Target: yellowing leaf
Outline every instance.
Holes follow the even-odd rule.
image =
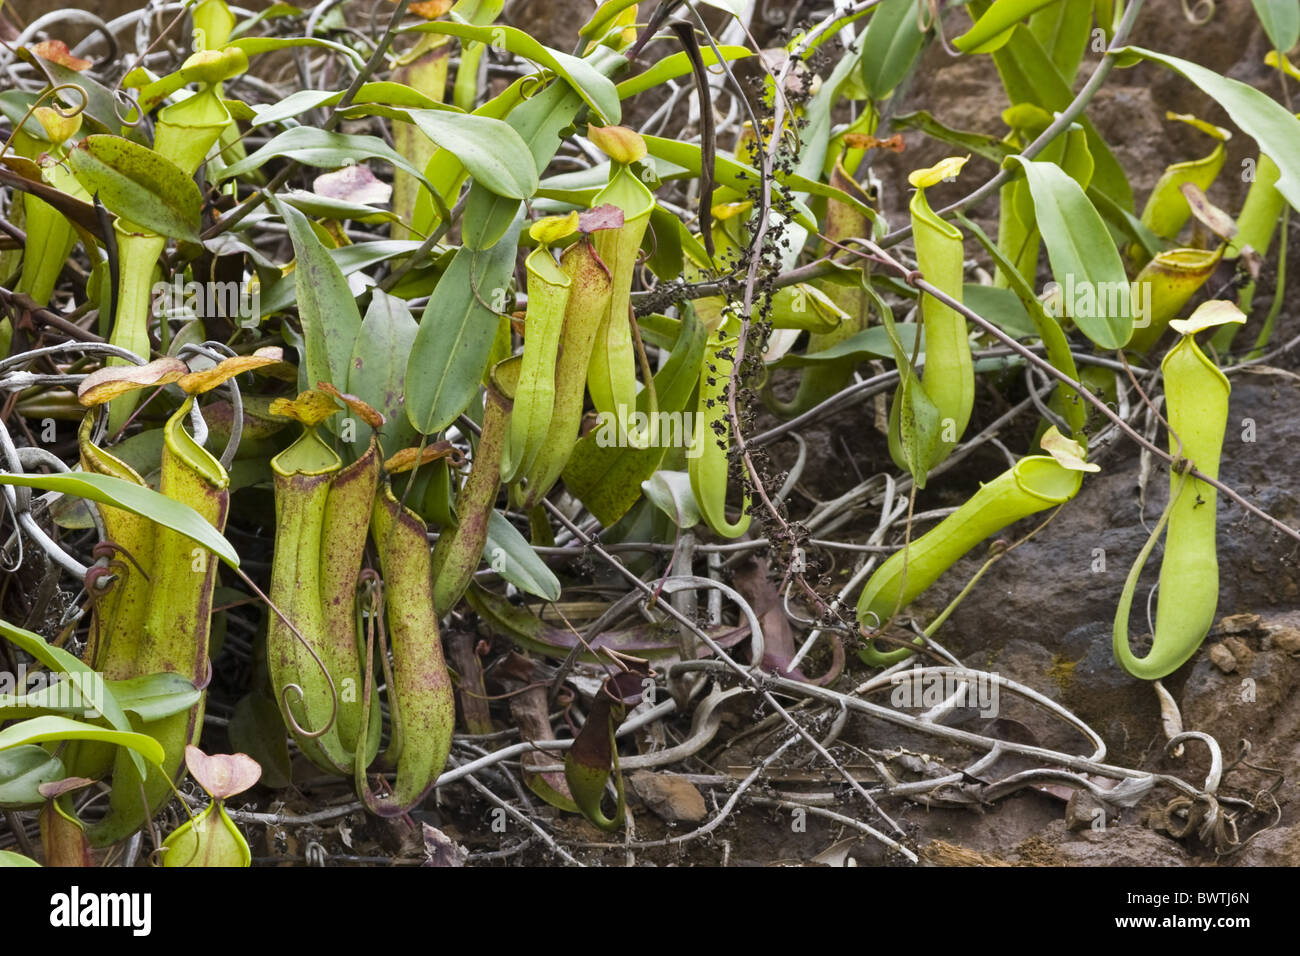
[[[179,386],[189,394],[200,394],[211,390],[243,372],[272,365],[283,363],[282,352],[279,348],[266,348],[247,356],[236,356],[225,359],[211,368],[199,371],[191,372],[179,379]]]
[[[1191,335],[1209,328],[1227,324],[1245,324],[1246,316],[1235,303],[1225,300],[1210,300],[1203,303],[1186,319],[1177,319],[1170,322],[1170,327],[1181,334]]]
[[[913,171],[909,176],[909,183],[915,188],[926,188],[947,180],[955,179],[971,156],[961,157],[949,157],[930,168]]]
[[[463,455],[446,439],[426,444],[422,451],[418,448],[408,448],[400,450],[383,463],[385,471],[390,474],[398,474],[446,457],[451,465],[458,467],[464,463]]]
[[[1055,426],[1051,426],[1043,435],[1040,441],[1041,448],[1047,452],[1063,467],[1069,470],[1087,472],[1100,472],[1100,465],[1086,462],[1086,448],[1080,443],[1063,435]]]
[[[295,399],[277,399],[271,403],[270,410],[271,414],[282,417],[291,418],[309,427],[315,426],[342,410],[331,396],[321,391],[309,390],[300,393]]]
[[[639,133],[626,127],[618,126],[589,126],[587,135],[590,141],[618,163],[625,165],[641,160],[647,155],[647,147],[645,141]]]
[[[575,210],[566,215],[547,216],[533,223],[529,228],[529,236],[540,243],[547,244],[553,243],[572,235],[579,230],[580,222],[580,213]]]
[[[162,386],[180,380],[190,370],[181,360],[173,357],[164,357],[142,366],[115,366],[98,370],[85,377],[78,389],[78,400],[83,406],[92,407],[105,403],[125,393],[142,389]]]

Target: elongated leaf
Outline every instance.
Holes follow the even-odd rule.
[[[190,709],[202,697],[202,692],[183,676],[173,672],[163,672],[110,682],[109,688],[123,710],[135,714],[143,723],[149,723]]]
[[[405,84],[388,81],[379,81],[363,84],[352,101],[353,107],[376,103],[389,107],[431,109],[458,112],[455,107],[438,102],[427,95]],[[316,90],[298,90],[276,103],[253,107],[257,116],[251,124],[254,128],[295,117],[306,111],[324,106],[333,106],[340,102],[344,93],[340,91]]]
[[[1300,40],[1300,0],[1252,0],[1257,15],[1275,49],[1283,53],[1290,51]]]
[[[76,179],[92,194],[97,194],[105,207],[121,218],[163,236],[198,243],[202,198],[194,180],[168,159],[145,147],[118,136],[100,134],[86,137],[67,154]]]
[[[647,70],[619,83],[617,87],[618,95],[624,99],[656,87],[670,80],[683,76],[691,71],[690,59],[685,52],[678,52],[663,59]],[[752,52],[747,47],[721,44],[717,47],[725,61],[733,61],[751,56]],[[718,56],[711,47],[706,47],[700,50],[706,66],[712,66],[718,63]]]
[[[527,199],[538,188],[538,173],[527,144],[511,126],[500,120],[489,117],[429,110],[408,110],[408,115],[424,134],[438,146],[455,155],[476,180],[495,194],[508,198]]]
[[[488,362],[514,267],[517,241],[523,220],[517,219],[504,237],[488,250],[480,251],[466,247],[459,250],[439,281],[424,312],[409,358],[405,380],[406,412],[413,426],[423,434],[432,434],[446,427],[467,407],[477,391]]]
[[[0,867],[40,867],[40,864],[34,860],[21,854],[12,851],[0,850]]]
[[[524,31],[503,25],[479,26],[443,21],[432,21],[409,28],[415,32],[430,32],[453,36],[486,44],[497,49],[504,48],[517,55],[549,68],[566,81],[600,117],[605,125],[617,125],[621,120],[621,106],[617,90],[612,82],[587,60],[554,50],[543,45]]]
[[[164,750],[157,740],[146,734],[113,730],[59,716],[45,716],[29,719],[0,730],[0,751],[15,747],[51,741],[80,740],[90,740],[128,748],[137,753],[156,766],[160,766],[164,757]]]
[[[358,243],[326,250],[326,254],[345,277],[379,263],[412,252],[421,245],[417,240],[380,240],[371,242]],[[296,276],[291,274],[278,280],[263,290],[260,300],[262,316],[270,315],[293,305],[296,300]]]
[[[679,167],[685,175],[698,176],[702,168],[701,147],[697,144],[643,134],[649,154]],[[753,167],[720,154],[715,159],[715,183],[732,189],[743,196],[748,192],[751,185],[760,179],[758,172]],[[805,205],[795,201],[795,222],[804,228],[815,232],[817,227],[815,219]],[[678,174],[660,169],[660,176],[664,179],[673,178]]]
[[[876,326],[859,332],[827,348],[815,352],[803,353],[788,353],[777,362],[771,364],[775,367],[799,367],[838,362],[848,358],[860,359],[893,357],[894,353],[889,334],[883,326]],[[896,323],[895,328],[906,352],[910,354],[915,348],[919,327],[916,323]]]
[[[416,434],[404,410],[404,382],[407,364],[419,328],[405,301],[376,289],[358,334],[350,363],[346,390],[382,413],[387,420],[380,430],[380,445],[391,453],[414,444]],[[368,446],[370,427],[359,421],[353,448],[359,451]]]
[[[994,0],[991,7],[979,16],[970,30],[952,41],[954,47],[966,53],[991,53],[1010,41],[1013,28],[1027,16],[1050,4],[1059,3],[1061,0]]]
[[[248,37],[235,40],[230,46],[239,48],[250,58],[260,53],[276,51],[288,48],[305,46],[325,48],[346,56],[358,70],[364,66],[364,60],[356,51],[342,44],[316,37]]]
[[[415,168],[402,156],[377,137],[329,132],[306,126],[297,126],[280,133],[255,152],[223,169],[213,177],[219,181],[246,175],[276,158],[286,157],[309,166],[334,169],[368,158],[380,159],[408,173],[427,185],[422,171]]]
[[[1242,82],[1224,77],[1195,63],[1136,47],[1127,47],[1120,53],[1140,57],[1161,63],[1188,79],[1222,106],[1236,125],[1257,141],[1261,152],[1273,159],[1282,173],[1275,186],[1293,207],[1300,210],[1300,158],[1294,146],[1300,140],[1300,122],[1287,109],[1264,93]]]
[[[520,533],[499,511],[493,510],[489,516],[487,536],[484,551],[485,558],[498,574],[521,590],[549,601],[557,601],[561,594],[560,582]]]
[[[40,635],[0,620],[0,635],[52,671],[64,673],[78,680],[83,691],[99,692],[100,700],[96,702],[98,709],[111,726],[122,731],[129,731],[132,725],[109,687],[98,683],[100,675],[88,665],[67,651],[49,644]],[[144,779],[146,769],[142,757],[132,751],[130,758],[140,778]],[[87,475],[92,478],[101,476]]]
[[[1122,347],[1131,336],[1133,317],[1128,297],[1129,284],[1118,250],[1100,215],[1077,182],[1054,164],[1012,158],[1024,168],[1033,199],[1039,228],[1042,233],[1055,279],[1062,289],[1090,290],[1095,302],[1122,294],[1125,308],[1114,310],[1125,314],[1097,315],[1099,308],[1080,309],[1070,314],[1082,332],[1099,346],[1109,349]]]
[[[915,0],[884,0],[872,13],[863,39],[862,73],[864,86],[871,97],[878,101],[888,98],[908,72],[925,42],[925,35],[918,29]]]
[[[1073,88],[1062,76],[1050,57],[1026,25],[1015,26],[1008,43],[992,55],[1011,104],[1032,103],[1052,112],[1065,110],[1074,98]],[[1133,209],[1133,195],[1126,173],[1089,119],[1084,115],[1077,120],[1085,129],[1089,149],[1096,164],[1093,185],[1121,207],[1128,210]],[[988,6],[988,0],[971,0],[970,7],[973,15],[984,11]]]
[[[0,473],[0,484],[23,486],[77,496],[122,509],[142,516],[182,534],[211,551],[232,568],[239,568],[239,556],[228,541],[195,510],[146,487],[112,476],[90,473],[73,472],[60,474],[34,475],[15,475]],[[0,633],[9,638],[7,626],[0,622]]]
[[[314,388],[318,382],[327,382],[345,387],[349,377],[349,362],[361,322],[360,313],[346,279],[315,233],[304,215],[290,205],[278,204],[290,234],[295,253],[294,278],[304,340],[303,367],[306,373],[306,387]]]

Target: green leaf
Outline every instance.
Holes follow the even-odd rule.
[[[252,154],[225,167],[212,178],[218,181],[243,176],[274,159],[284,157],[312,167],[334,169],[368,158],[380,159],[408,173],[427,186],[422,170],[416,169],[402,156],[377,137],[329,132],[306,126],[297,126],[280,133]]]
[[[476,26],[446,21],[430,21],[408,28],[414,32],[427,32],[449,35],[486,44],[496,49],[505,48],[511,52],[548,68],[565,80],[600,117],[605,125],[617,125],[621,120],[621,106],[617,90],[612,81],[605,76],[589,61],[545,47],[530,35],[519,29],[502,25]]]
[[[407,114],[423,133],[438,146],[455,155],[476,180],[495,194],[508,198],[523,199],[530,197],[538,187],[538,173],[528,146],[518,132],[505,122],[490,117],[430,110],[408,110]]]
[[[1129,283],[1118,251],[1107,227],[1079,184],[1055,164],[1022,160],[1019,156],[1010,158],[1024,168],[1034,203],[1038,225],[1044,240],[1055,279],[1062,289],[1090,289],[1096,299],[1122,294],[1127,306]],[[1131,307],[1117,310],[1129,314],[1095,315],[1103,309],[1081,309],[1071,316],[1081,330],[1096,344],[1107,349],[1121,348],[1132,334],[1133,315]]]
[[[1294,146],[1300,139],[1300,122],[1287,109],[1264,93],[1242,82],[1224,77],[1195,63],[1136,47],[1125,47],[1120,55],[1134,55],[1163,64],[1188,79],[1221,105],[1236,125],[1257,141],[1261,152],[1273,159],[1282,173],[1275,186],[1293,208],[1300,209],[1300,158]]]
[[[1040,9],[1030,18],[1029,27],[1064,79],[1073,84],[1091,36],[1091,28],[1094,12],[1094,0],[1063,0],[1058,4]]]
[[[617,89],[619,97],[625,99],[654,88],[670,80],[683,76],[692,70],[688,53],[678,52],[661,60],[654,66],[618,84]],[[732,61],[748,57],[753,54],[747,47],[719,44],[718,49],[721,53],[724,61]],[[706,67],[717,65],[718,57],[711,47],[704,47],[700,51]]]
[[[1300,0],[1252,0],[1257,15],[1275,49],[1283,53],[1290,51],[1300,40]]]
[[[0,809],[22,809],[42,806],[45,800],[38,790],[40,785],[61,780],[67,775],[62,760],[36,745],[24,745],[0,753]]]
[[[992,55],[1011,104],[1032,103],[1052,113],[1066,110],[1074,98],[1074,91],[1030,30],[1025,25],[1016,25],[1008,43]],[[1125,171],[1085,114],[1077,120],[1084,128],[1089,149],[1096,165],[1093,185],[1121,207],[1130,211],[1133,207],[1133,195]],[[988,6],[987,0],[972,0],[970,6],[973,13]]]
[[[682,175],[698,177],[702,168],[701,145],[649,135],[643,135],[649,154],[680,168],[681,172],[658,169],[661,179],[677,178]],[[715,159],[715,181],[718,185],[728,187],[743,196],[748,193],[751,186],[761,180],[758,171],[751,166],[738,162],[719,153]],[[814,233],[817,228],[815,219],[805,205],[795,201],[795,223]],[[778,179],[783,180],[782,175],[778,173]]]
[[[846,359],[886,358],[895,355],[889,334],[883,326],[875,326],[854,334],[825,349],[808,353],[788,353],[773,365],[777,367],[801,367],[836,362]],[[910,354],[915,346],[920,327],[915,323],[895,323],[895,329],[906,353]]]
[[[988,319],[1008,334],[1017,339],[1037,337],[1038,331],[1017,294],[1010,289],[975,283],[966,283],[963,287],[963,303],[978,314]]]
[[[316,37],[255,37],[241,38],[228,45],[239,48],[250,58],[260,53],[276,51],[288,48],[307,46],[325,48],[341,54],[348,58],[358,70],[364,67],[365,61],[356,51],[342,44]]]
[[[388,81],[379,81],[363,84],[352,101],[353,107],[378,104],[388,107],[430,109],[458,112],[455,107],[441,103],[405,84]],[[291,119],[306,111],[324,106],[333,106],[340,102],[344,93],[340,91],[316,90],[298,90],[276,103],[254,106],[256,117],[250,125],[254,128]]]
[[[162,672],[121,680],[109,681],[107,685],[123,710],[135,714],[143,723],[150,723],[188,710],[202,698],[202,692],[183,676],[173,672]]]
[[[315,388],[319,381],[345,387],[349,377],[349,362],[361,323],[361,317],[353,295],[341,270],[330,256],[303,214],[291,206],[277,203],[290,234],[295,253],[294,279],[304,339],[302,365],[305,370],[307,387]]]
[[[38,862],[20,854],[12,851],[0,850],[0,867],[41,867]]]
[[[910,70],[925,41],[925,35],[917,27],[917,8],[914,0],[884,0],[874,11],[868,24],[863,42],[862,73],[864,86],[871,98],[878,101],[888,98]]]
[[[484,556],[491,566],[498,569],[498,574],[521,590],[552,602],[560,599],[561,586],[559,581],[516,528],[498,510],[493,510],[489,516],[487,536],[484,549]]]
[[[386,423],[379,429],[381,446],[390,454],[415,443],[416,435],[404,410],[404,382],[407,364],[419,328],[405,301],[376,288],[359,331],[350,363],[346,390],[385,415]],[[359,452],[368,445],[371,429],[359,421],[353,448]]]
[[[344,277],[374,265],[415,251],[422,244],[413,240],[381,240],[370,242],[356,243],[338,248],[326,249],[326,253]],[[263,290],[260,300],[262,316],[270,315],[294,305],[296,298],[296,276],[292,274],[279,279]]]
[[[172,162],[150,149],[118,136],[100,134],[86,137],[67,153],[75,178],[92,194],[97,194],[105,207],[122,219],[159,235],[198,243],[202,198],[195,181]]]
[[[77,496],[122,509],[147,518],[187,537],[211,551],[232,568],[239,568],[239,556],[228,541],[194,509],[148,488],[119,478],[101,474],[74,472],[70,473],[39,475],[15,475],[0,473],[0,484],[30,487]],[[0,621],[0,635],[12,638],[4,623]]]
[[[129,731],[132,726],[129,719],[109,688],[99,684],[100,675],[88,665],[67,651],[49,644],[40,635],[0,620],[0,635],[52,671],[68,675],[79,680],[83,692],[98,693],[101,699],[95,702],[98,709],[111,726],[121,731]],[[133,752],[130,758],[140,778],[144,779],[146,770],[142,757]],[[103,476],[86,475],[93,478]],[[140,487],[131,483],[132,488]]]
[[[648,500],[671,518],[679,529],[687,529],[699,524],[702,519],[690,483],[689,473],[682,471],[669,471],[659,470],[641,485]]]
[[[504,237],[488,250],[460,249],[439,281],[425,309],[409,357],[405,380],[406,412],[412,424],[423,434],[433,434],[445,428],[466,408],[477,393],[488,362],[514,268],[517,242],[523,219],[516,219]]]
[[[147,734],[113,730],[59,716],[41,716],[15,724],[0,731],[0,751],[21,746],[51,741],[90,740],[128,748],[134,751],[156,766],[160,766],[164,758],[163,748],[157,740]]]
[[[1000,48],[1010,40],[1014,28],[1027,16],[1052,3],[1059,3],[1061,0],[994,0],[992,6],[977,19],[970,30],[952,41],[954,47],[967,54],[990,53]]]

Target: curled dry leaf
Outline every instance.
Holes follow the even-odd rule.
[[[190,371],[180,359],[166,356],[141,366],[113,366],[100,369],[86,376],[78,388],[78,400],[83,406],[92,407],[105,403],[125,393],[141,389],[161,386],[178,381]]]
[[[386,420],[384,415],[355,395],[341,392],[332,384],[325,382],[318,382],[317,386],[319,390],[343,403],[349,409],[373,429],[378,429],[384,424]]]
[[[313,180],[313,191],[318,195],[328,198],[352,203],[372,205],[384,205],[391,199],[393,188],[376,177],[367,165],[356,164],[323,174]]]
[[[72,792],[94,784],[94,779],[79,777],[68,777],[60,780],[40,784],[37,788],[38,794],[47,799],[54,799],[66,793]]]
[[[258,762],[244,753],[208,755],[196,747],[188,745],[185,752],[185,761],[190,774],[214,799],[224,800],[250,789],[260,779],[262,770]]]
[[[271,403],[269,411],[273,415],[293,419],[306,426],[313,427],[342,410],[330,395],[322,391],[308,390],[300,393],[295,399],[277,399]]]
[[[413,470],[416,466],[421,466],[445,457],[453,467],[461,467],[464,463],[464,457],[449,441],[441,440],[426,445],[422,451],[418,448],[408,448],[400,450],[384,462],[384,470],[390,474],[397,474]]]
[[[246,356],[236,356],[225,359],[211,368],[189,373],[178,380],[179,386],[189,394],[200,394],[212,390],[232,378],[244,372],[283,363],[282,350],[275,347],[268,347]]]
[[[27,47],[31,52],[42,58],[66,67],[77,72],[83,71],[92,65],[92,61],[73,56],[64,40],[46,40]]]
[[[1180,185],[1180,190],[1186,200],[1193,215],[1214,234],[1224,240],[1231,239],[1237,233],[1237,225],[1233,218],[1221,209],[1209,202],[1203,190],[1192,181]]]
[[[877,148],[889,150],[896,153],[902,153],[906,147],[901,133],[892,135],[886,139],[878,139],[873,136],[855,132],[845,133],[844,140],[847,146],[854,149],[864,149]]]

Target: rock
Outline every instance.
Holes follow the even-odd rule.
[[[1300,824],[1287,827],[1276,828],[1261,832],[1255,836],[1242,851],[1226,859],[1233,866],[1300,866]]]
[[[1094,796],[1086,790],[1076,790],[1071,796],[1067,804],[1065,815],[1065,823],[1068,830],[1075,832],[1091,829],[1102,829],[1107,823],[1106,807]]]
[[[1218,632],[1225,635],[1251,635],[1259,632],[1261,620],[1259,614],[1247,613],[1224,616],[1218,624]]]
[[[1249,667],[1254,658],[1255,653],[1248,643],[1238,636],[1231,636],[1223,639],[1222,644],[1232,655],[1239,666]]]
[[[669,823],[700,823],[707,817],[708,811],[703,797],[699,790],[682,776],[676,774],[641,771],[631,775],[629,782],[634,792],[654,814]]]
[[[1237,659],[1224,643],[1216,643],[1209,648],[1209,657],[1212,663],[1224,673],[1231,673],[1237,669]]]
[[[1090,828],[1075,834],[1067,833],[1064,821],[1057,821],[1041,833],[1035,845],[1018,847],[1023,858],[1058,866],[1188,866],[1194,863],[1193,857],[1178,843],[1146,827],[1133,825],[1113,826],[1095,830]]]
[[[1280,627],[1268,632],[1273,647],[1287,653],[1294,653],[1300,651],[1300,629],[1288,627]]]

